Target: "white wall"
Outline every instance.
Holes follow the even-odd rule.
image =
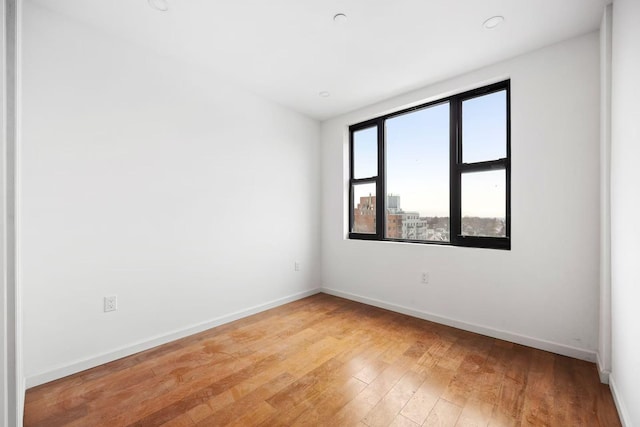
[[[23,57],[23,132],[20,157],[21,224],[19,230],[21,249],[20,269],[24,296],[24,358],[28,385],[34,385],[153,344],[242,315],[271,302],[280,302],[312,292],[319,286],[319,123],[217,80],[214,73],[178,64],[25,2],[24,10]],[[117,312],[102,313],[105,295],[118,295]],[[301,272],[293,272],[296,259],[302,266]]]
[[[637,267],[640,256],[640,229],[638,225],[640,209],[640,199],[638,187],[640,172],[638,165],[640,154],[640,53],[640,3],[636,0],[616,0],[613,7],[612,86],[611,221],[612,226],[611,241],[612,271],[612,365],[611,384],[621,417],[626,426],[640,426],[640,370],[637,365],[640,360],[640,272]]]
[[[455,78],[322,123],[323,229],[322,263],[323,285],[330,292],[495,336],[594,361],[598,340],[599,244],[599,46],[598,33],[592,33]],[[510,251],[396,243],[347,240],[347,193],[348,189],[347,126],[387,112],[507,78],[511,78],[512,100],[512,247]],[[420,285],[420,271],[430,272],[430,285]]]

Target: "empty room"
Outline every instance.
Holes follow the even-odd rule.
[[[1,290],[0,295],[0,427],[63,426],[640,426],[640,272],[639,192],[640,178],[640,0],[606,0],[327,0],[4,0],[2,6]]]

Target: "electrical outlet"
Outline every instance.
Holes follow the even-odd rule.
[[[429,282],[429,273],[427,272],[422,272],[421,277],[421,283],[424,284],[428,284]]]
[[[295,263],[294,261],[294,271],[298,272],[299,270],[300,272],[300,263],[296,261]]]
[[[117,296],[106,296],[108,297],[104,297],[104,312],[116,311],[117,309]]]

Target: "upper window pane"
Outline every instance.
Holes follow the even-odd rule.
[[[377,176],[377,126],[357,131],[353,133],[354,169],[353,176],[355,179],[372,177]]]
[[[469,163],[494,160],[506,157],[507,125],[507,91],[500,91],[466,100],[462,104],[462,163]]]
[[[485,172],[467,173],[462,174],[461,189],[461,208],[462,212],[461,227],[462,235],[473,236],[498,237],[506,237],[506,170],[498,170]]]
[[[386,237],[396,239],[435,241],[449,241],[449,118],[449,103],[447,102],[390,118],[385,121],[386,153],[386,183],[387,193],[385,210],[386,214]]]

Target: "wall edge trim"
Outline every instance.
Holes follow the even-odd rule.
[[[609,376],[609,385],[612,395],[621,423],[623,427],[628,427],[632,426],[626,407],[620,396],[619,392],[617,390],[615,379],[612,373]]]
[[[600,352],[597,352],[596,357],[596,364],[598,371],[601,383],[605,384],[609,384],[609,380],[611,373],[611,371],[605,368],[601,358]]]

